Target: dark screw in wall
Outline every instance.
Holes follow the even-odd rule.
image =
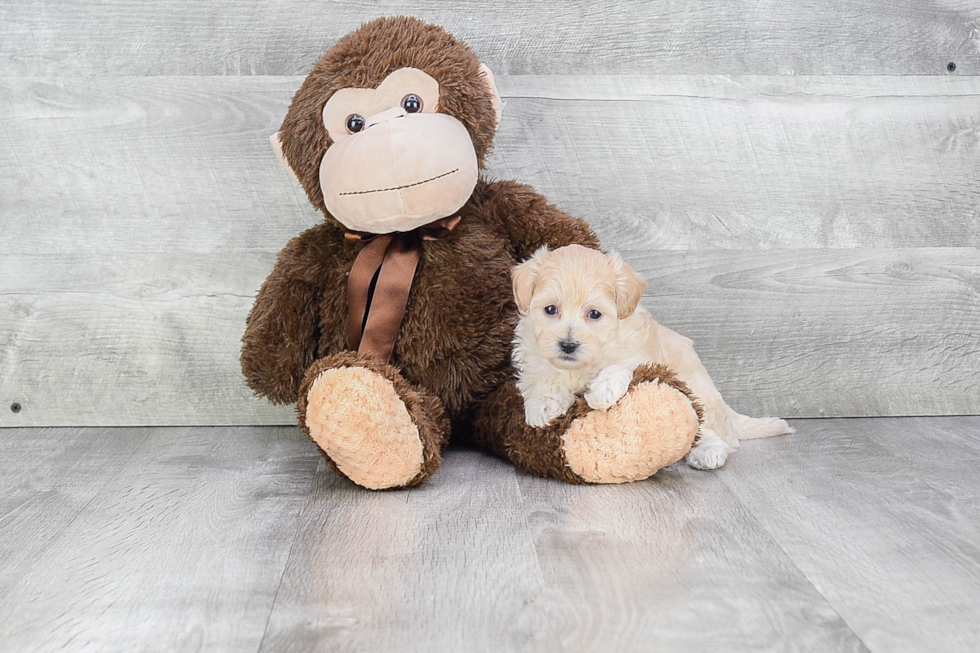
[[[953,62],[949,62],[947,65],[947,70],[950,72],[954,72],[956,69],[956,64]]]
[[[19,413],[21,409],[21,405],[20,404],[15,402],[11,404],[10,409],[11,411],[15,413]]]

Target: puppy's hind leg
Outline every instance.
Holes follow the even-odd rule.
[[[699,439],[686,457],[686,462],[690,467],[701,470],[711,470],[719,468],[724,465],[728,457],[735,449],[723,439],[715,430],[702,427]]]

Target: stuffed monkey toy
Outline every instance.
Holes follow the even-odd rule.
[[[662,366],[639,367],[629,391],[611,410],[593,411],[581,399],[562,417],[539,429],[527,425],[510,358],[517,313],[512,291],[511,269],[543,245],[555,248],[574,243],[597,249],[599,241],[585,222],[563,213],[526,185],[480,177],[502,111],[493,76],[469,48],[439,27],[409,17],[380,18],[343,37],[319,60],[294,97],[272,146],[325,220],[291,240],[280,254],[247,319],[240,362],[249,387],[276,404],[296,403],[299,423],[338,474],[367,489],[414,487],[433,475],[450,440],[468,443],[506,459],[527,472],[577,483],[615,483],[643,479],[682,458],[692,446],[700,421],[699,408],[687,388]]]

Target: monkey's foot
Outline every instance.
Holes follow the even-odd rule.
[[[561,437],[563,454],[568,468],[587,483],[621,483],[645,479],[664,467],[680,460],[692,447],[700,422],[697,408],[687,389],[667,369],[660,366],[644,366],[637,369],[629,391],[609,410],[592,410],[573,420]]]
[[[440,401],[423,389],[413,386],[393,368],[366,360],[350,352],[317,361],[307,373],[298,407],[301,424],[335,469],[354,483],[375,490],[409,487],[423,482],[438,468],[449,433],[449,423]]]

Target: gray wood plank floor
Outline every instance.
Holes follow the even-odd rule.
[[[367,493],[334,476],[298,429],[279,427],[92,429],[0,429],[0,651],[708,651],[975,651],[980,645],[980,475],[980,417],[799,420],[795,436],[746,443],[724,469],[705,474],[677,464],[646,482],[614,487],[578,487],[530,477],[478,452],[454,450],[428,485],[405,492]]]

